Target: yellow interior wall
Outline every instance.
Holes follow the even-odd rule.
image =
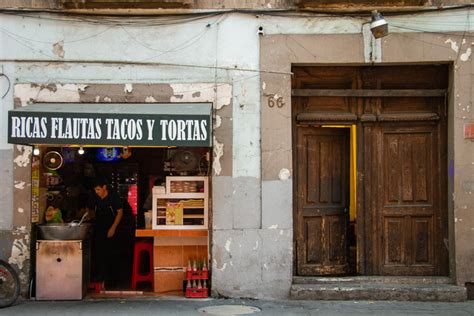
[[[350,197],[350,221],[355,221],[356,217],[356,183],[357,175],[356,152],[356,125],[351,125],[351,129],[350,136],[351,139],[350,144]]]
[[[356,150],[356,125],[323,125],[322,128],[350,128],[350,205],[349,209],[350,221],[356,221],[356,186],[357,172],[356,155],[357,151]]]

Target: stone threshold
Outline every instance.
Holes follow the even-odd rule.
[[[298,300],[385,300],[408,301],[437,301],[454,302],[465,301],[467,297],[466,287],[454,285],[449,277],[417,277],[419,276],[409,277],[404,276],[398,277],[392,276],[388,277],[374,276],[356,276],[354,277],[294,277],[290,292],[290,298]]]

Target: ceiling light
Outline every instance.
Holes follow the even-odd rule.
[[[82,146],[78,149],[78,154],[81,155],[83,155],[85,152]]]
[[[381,13],[380,14],[377,10],[373,10],[375,11],[372,11],[372,19],[370,25],[370,29],[372,33],[375,38],[381,38],[387,35],[388,35],[388,24],[384,18]]]
[[[33,151],[33,155],[37,156],[40,155],[40,149],[38,148],[34,148]]]

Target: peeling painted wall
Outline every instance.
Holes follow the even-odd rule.
[[[227,84],[189,84],[174,84],[55,84],[42,85],[32,84],[15,84],[14,89],[14,102],[19,106],[44,102],[72,102],[103,102],[108,98],[110,102],[125,103],[130,102],[135,103],[150,102],[152,97],[154,102],[175,102],[190,103],[194,102],[209,103],[214,103],[214,116],[221,116],[219,124],[213,126],[215,140],[219,139],[221,143],[215,141],[217,149],[213,158],[213,178],[230,175],[232,163],[232,114],[232,86]],[[24,197],[25,194],[31,194],[31,171],[30,167],[32,151],[32,147],[28,146],[16,145],[16,156],[13,160],[13,169],[15,195],[19,199],[14,201],[13,206],[18,208],[13,213],[15,220],[26,226],[15,226],[11,233],[15,238],[9,241],[12,250],[4,253],[9,253],[9,262],[18,267],[25,288],[28,284],[30,249],[30,236],[31,230],[30,219],[31,207],[30,202],[32,196]],[[224,147],[228,155],[224,156]]]
[[[362,65],[366,63],[453,63],[449,123],[449,158],[452,163],[452,172],[448,176],[453,184],[449,192],[444,193],[449,197],[449,213],[451,277],[459,286],[474,279],[474,274],[469,263],[474,259],[474,250],[468,244],[474,237],[474,229],[473,212],[474,198],[472,194],[474,145],[471,141],[463,139],[462,131],[464,123],[474,121],[474,116],[471,111],[472,105],[472,76],[473,66],[471,54],[471,41],[460,32],[456,37],[451,34],[442,34],[443,17],[439,15],[431,16],[434,20],[427,21],[431,15],[413,17],[397,17],[394,24],[403,22],[408,29],[411,21],[417,26],[420,20],[430,28],[438,27],[436,35],[419,32],[407,33],[405,29],[400,32],[392,32],[388,37],[377,40],[367,37],[365,29],[362,34],[344,35],[291,35],[283,34],[263,37],[261,41],[261,70],[266,71],[289,71],[292,63],[323,65],[345,64],[350,65]],[[261,77],[262,95],[262,171],[263,179],[262,188],[279,181],[284,167],[293,174],[291,156],[291,108],[286,106],[279,108],[267,106],[277,93],[281,97],[284,104],[291,104],[291,78],[264,72]],[[282,189],[263,191],[262,200],[270,200],[277,194],[282,194]],[[291,213],[291,205],[287,205],[287,212]],[[291,193],[293,187],[289,186],[286,192]],[[467,12],[462,12],[460,16],[466,16]],[[289,42],[297,44],[290,47]],[[470,24],[463,24],[469,28]],[[458,27],[462,24],[458,21]]]
[[[12,89],[2,101],[0,144],[2,168],[1,185],[13,194],[0,193],[0,202],[8,211],[0,217],[0,250],[24,273],[25,283],[29,272],[30,208],[30,170],[31,148],[6,144],[6,110],[37,102],[213,102],[215,127],[212,193],[212,287],[214,295],[268,298],[287,298],[292,281],[293,233],[292,197],[293,179],[291,144],[291,63],[340,64],[355,64],[421,62],[454,62],[453,88],[452,143],[453,176],[452,227],[453,260],[458,283],[474,279],[473,272],[467,269],[474,256],[469,242],[474,239],[472,183],[474,153],[472,143],[462,139],[462,122],[474,121],[471,102],[472,44],[468,37],[463,42],[462,33],[474,31],[464,18],[469,10],[459,10],[456,15],[442,12],[389,17],[391,35],[381,40],[373,40],[367,28],[368,17],[333,17],[317,15],[313,17],[291,17],[234,13],[205,18],[181,24],[167,25],[159,17],[135,24],[91,23],[75,19],[68,21],[46,14],[24,18],[8,15],[0,15],[0,61],[4,73],[10,78]],[[413,28],[436,32],[449,32],[449,35],[414,32]],[[283,107],[269,107],[269,100],[281,100]],[[0,80],[0,88],[5,89],[5,82]],[[264,35],[257,32],[261,25]]]
[[[197,0],[193,1],[184,1],[184,3],[190,4],[189,8],[196,9],[227,9],[236,8],[259,9],[285,9],[290,7],[294,7],[299,4],[305,4],[310,7],[332,7],[345,8],[349,5],[350,7],[362,5],[370,6],[374,4],[384,6],[405,6],[409,5],[425,7],[428,6],[436,6],[440,7],[454,5],[467,4],[471,3],[466,0],[451,0],[445,1],[441,0],[409,1],[355,1],[311,1],[279,0]],[[64,7],[60,1],[36,0],[9,0],[7,4],[0,4],[0,7],[4,6],[10,8],[14,7],[18,8],[53,9],[63,9]],[[156,1],[154,7],[160,9],[166,2]],[[140,1],[129,1],[133,4],[132,7],[140,6]],[[70,5],[73,9],[77,4],[81,9],[81,2],[77,2],[75,5]],[[100,5],[100,1],[98,7],[107,7],[107,3]],[[151,11],[142,9],[135,11],[143,12]],[[179,1],[176,1],[178,9],[180,8]],[[144,3],[148,4],[152,1],[143,1]],[[168,5],[163,7],[169,7],[169,0]]]

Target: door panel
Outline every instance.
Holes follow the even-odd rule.
[[[347,234],[349,194],[349,129],[325,128],[297,127],[297,191],[296,212],[297,274],[302,275],[319,275],[342,274],[347,273],[348,268],[347,257],[347,245],[346,238]]]
[[[307,254],[306,261],[311,264],[319,264],[323,262],[322,253],[321,249],[323,249],[323,228],[322,226],[323,222],[321,217],[306,217],[305,233],[305,237],[307,241],[307,245],[306,254]]]
[[[385,255],[384,261],[385,265],[394,265],[401,264],[405,260],[404,256],[406,252],[404,248],[405,242],[403,226],[403,218],[399,217],[386,217],[384,220],[384,235],[386,236],[384,245]]]
[[[432,218],[428,217],[414,217],[412,220],[413,234],[414,246],[412,250],[414,254],[413,264],[429,264],[432,260],[433,255],[432,252],[432,239],[429,232],[433,232]]]
[[[430,190],[432,185],[431,174],[426,171],[432,165],[433,147],[432,143],[433,139],[433,134],[429,131],[421,132],[414,134],[407,132],[398,132],[383,131],[383,142],[382,146],[384,151],[383,164],[385,172],[386,195],[385,205],[420,204],[418,203],[432,204],[432,195]]]
[[[413,127],[404,123],[380,126],[381,141],[380,145],[378,191],[379,200],[377,210],[381,234],[378,242],[381,248],[380,268],[379,273],[383,275],[432,275],[437,273],[437,262],[434,251],[434,247],[440,235],[434,224],[440,212],[439,193],[437,189],[437,184],[439,180],[440,166],[438,156],[437,125],[430,125]]]

